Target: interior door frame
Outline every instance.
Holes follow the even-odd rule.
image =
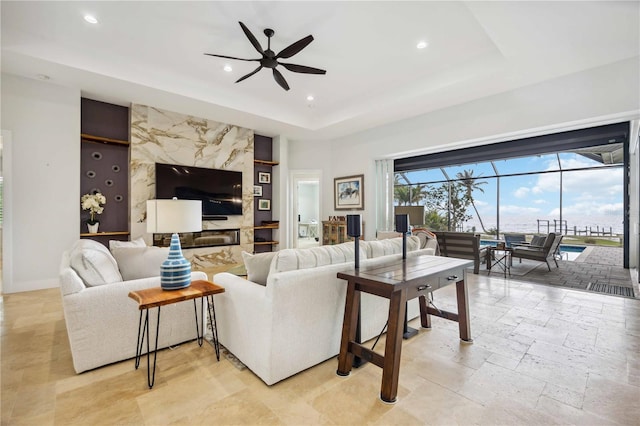
[[[298,217],[299,213],[298,206],[298,183],[302,181],[318,181],[318,197],[317,201],[318,205],[319,216],[322,217],[322,206],[321,202],[322,186],[322,170],[316,169],[311,170],[290,170],[290,176],[289,183],[293,201],[292,205],[291,214],[289,221],[291,228],[289,234],[291,240],[288,245],[290,247],[297,248],[298,232]],[[318,236],[321,242],[321,233],[320,218],[318,218]]]

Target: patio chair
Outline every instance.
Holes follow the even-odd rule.
[[[506,247],[512,248],[514,245],[519,244],[526,243],[526,238],[525,234],[513,233],[504,233],[504,239]]]
[[[473,273],[478,275],[480,263],[486,258],[486,247],[480,247],[480,234],[476,234],[464,232],[435,231],[441,256],[475,260],[474,261]]]
[[[546,263],[550,272],[551,270],[549,260],[553,260],[557,267],[559,267],[556,257],[556,253],[563,237],[562,235],[557,235],[554,233],[549,233],[546,238],[543,245],[516,245],[513,249],[511,256],[521,259],[526,259],[538,261]]]

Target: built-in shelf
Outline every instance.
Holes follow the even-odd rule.
[[[255,242],[254,240],[254,245],[276,245],[280,243],[277,241],[273,241]]]
[[[108,232],[88,233],[81,233],[80,236],[82,237],[86,237],[107,236],[122,236],[131,234],[127,231],[117,231],[113,232]]]
[[[81,141],[85,142],[100,143],[107,143],[123,145],[129,146],[130,142],[125,140],[121,140],[92,135],[81,133]]]
[[[266,225],[254,226],[253,228],[254,230],[267,229],[279,229],[279,225],[278,224],[274,224],[272,225]]]
[[[279,164],[279,162],[267,160],[254,159],[254,164],[257,164],[269,166],[275,166]]]

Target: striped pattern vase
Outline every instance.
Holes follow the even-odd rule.
[[[163,290],[172,290],[184,288],[189,286],[191,282],[191,263],[183,257],[178,234],[174,233],[172,236],[170,245],[168,258],[161,264],[161,286]]]

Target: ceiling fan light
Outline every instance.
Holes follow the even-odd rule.
[[[225,64],[223,68],[224,71],[227,72],[231,72],[233,69],[229,64]]]

